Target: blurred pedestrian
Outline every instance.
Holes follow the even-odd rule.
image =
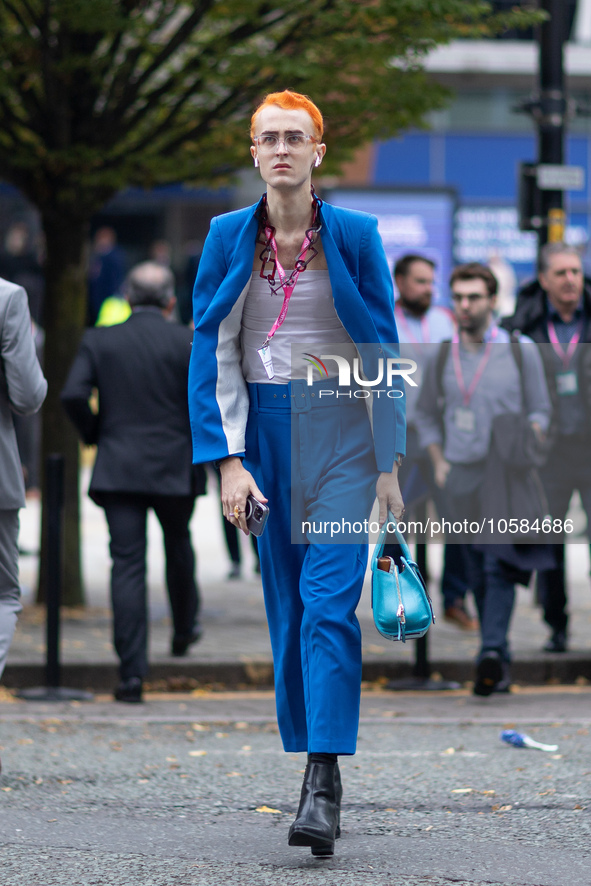
[[[114,622],[114,645],[120,660],[120,683],[114,694],[118,701],[138,702],[142,700],[142,682],[147,672],[146,529],[147,511],[153,509],[163,529],[166,558],[166,580],[173,621],[171,655],[182,656],[201,636],[199,617],[200,599],[195,577],[195,560],[189,526],[196,495],[204,493],[205,469],[191,464],[191,440],[187,402],[187,378],[192,336],[185,326],[166,321],[175,307],[174,282],[170,270],[149,261],[136,266],[130,273],[124,288],[133,313],[125,323],[87,330],[61,395],[64,406],[86,445],[97,444],[97,454],[89,491],[91,498],[104,509],[109,527],[112,562],[111,587]],[[93,390],[98,389],[98,414],[93,412],[88,401]]]
[[[88,325],[95,325],[102,305],[107,298],[121,294],[121,289],[125,275],[125,262],[123,252],[117,245],[117,236],[115,230],[108,226],[102,226],[95,232],[89,264],[88,281]]]
[[[21,610],[18,562],[19,509],[25,506],[25,492],[23,476],[14,430],[13,415],[30,414],[40,409],[47,392],[47,384],[36,355],[27,295],[23,288],[0,278],[0,580],[0,678],[3,673],[18,614]]]
[[[172,248],[170,243],[166,240],[162,239],[152,241],[150,245],[149,250],[149,260],[164,267],[171,268],[172,266]]]
[[[406,455],[399,472],[399,482],[407,513],[411,513],[415,503],[428,497],[434,498],[436,508],[439,503],[438,487],[433,482],[432,466],[427,452],[420,448],[414,417],[420,387],[422,368],[431,350],[428,345],[451,339],[455,330],[454,315],[448,308],[432,304],[435,275],[435,262],[420,254],[410,253],[399,258],[394,267],[394,279],[399,296],[394,307],[402,356],[414,359],[418,367],[414,375],[418,387],[406,386],[406,420],[407,426]],[[444,564],[441,585],[445,620],[464,630],[478,630],[478,624],[468,611],[466,603],[467,585],[463,558],[460,552],[445,545]],[[384,554],[392,553],[387,544]]]
[[[41,481],[41,437],[42,429],[41,412],[24,415],[15,414],[13,418],[19,453],[24,477],[26,494],[26,498],[39,498]],[[43,362],[45,335],[44,331],[32,320],[32,332],[36,354],[39,363],[43,368]]]
[[[537,434],[541,436],[549,427],[550,405],[540,356],[525,336],[518,340],[521,366],[511,354],[509,333],[497,326],[495,320],[497,281],[489,269],[478,262],[456,267],[452,273],[450,283],[458,328],[450,344],[442,344],[427,366],[416,412],[416,420],[421,445],[428,449],[433,465],[436,483],[445,493],[445,516],[451,523],[478,522],[487,515],[487,463],[493,441],[493,421],[497,416],[525,414]],[[468,580],[476,601],[480,621],[481,647],[477,660],[474,694],[484,696],[510,689],[510,659],[508,633],[515,597],[514,567],[518,558],[512,545],[479,544],[477,535],[475,541],[461,544]],[[497,473],[492,480],[500,489],[503,478]]]
[[[180,321],[188,325],[193,325],[193,291],[203,247],[202,241],[198,240],[191,240],[186,243],[184,248],[185,262],[185,266],[182,274],[179,289],[180,291],[178,304]]]
[[[15,221],[9,227],[5,237],[4,249],[0,255],[0,276],[24,288],[27,294],[30,314],[33,321],[37,326],[43,327],[43,308],[45,283],[41,257],[42,249],[39,242],[39,238],[34,236],[29,225],[23,221]]]
[[[336,755],[355,753],[358,727],[361,673],[361,636],[356,614],[367,563],[367,538],[350,533],[343,543],[332,543],[317,522],[329,512],[346,520],[368,519],[377,492],[383,522],[389,510],[398,518],[403,510],[396,473],[404,451],[404,414],[397,398],[374,398],[371,423],[365,400],[338,386],[336,375],[315,382],[307,369],[311,346],[321,353],[327,346],[343,360],[365,354],[364,370],[375,370],[378,350],[397,340],[391,276],[374,217],[321,203],[311,186],[312,171],[321,165],[326,150],[321,112],[306,96],[286,91],[269,95],[252,116],[252,158],[268,188],[257,205],[214,219],[204,247],[195,286],[194,308],[195,336],[190,372],[190,395],[195,461],[220,461],[224,515],[243,531],[247,531],[245,512],[248,494],[269,505],[269,518],[258,545],[274,661],[278,721],[285,751],[309,753],[298,811],[288,835],[289,845],[310,847],[315,855],[332,855],[339,827],[342,786]],[[328,388],[335,405],[320,393]]]
[[[591,393],[591,330],[591,280],[585,280],[580,255],[576,249],[563,243],[548,243],[540,250],[538,278],[520,290],[515,313],[502,324],[508,330],[520,330],[537,342],[546,344],[541,348],[548,386],[554,406],[549,456],[541,474],[552,518],[564,521],[574,491],[578,490],[587,516],[588,534],[591,530]],[[551,634],[543,650],[549,652],[566,652],[568,639],[568,623],[564,544],[555,544],[555,568],[538,572],[537,590]]]
[[[44,275],[41,260],[41,250],[38,238],[34,236],[29,223],[17,219],[10,225],[5,236],[4,249],[0,254],[0,276],[24,288],[27,294],[38,361],[43,365],[43,353],[44,333],[43,329]],[[41,416],[38,411],[30,414],[13,416],[17,442],[25,479],[25,486],[27,497],[38,496],[40,484]]]
[[[512,315],[515,309],[517,285],[517,278],[514,269],[508,260],[497,250],[493,250],[490,255],[488,261],[488,266],[497,280],[499,288],[497,294],[496,313],[498,318],[503,318]]]

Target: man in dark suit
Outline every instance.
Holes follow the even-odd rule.
[[[146,522],[148,509],[152,507],[163,529],[166,558],[166,579],[173,620],[172,655],[182,656],[200,638],[198,590],[195,579],[195,557],[188,528],[196,495],[205,492],[204,468],[192,466],[191,438],[187,401],[187,378],[191,344],[190,330],[176,323],[167,322],[176,303],[172,271],[155,263],[145,262],[133,268],[126,281],[126,294],[133,311],[128,320],[120,325],[87,330],[61,395],[65,409],[87,445],[97,444],[97,455],[88,494],[104,509],[109,527],[112,563],[111,588],[114,622],[114,645],[120,660],[120,683],[114,694],[118,701],[138,702],[142,700],[142,681],[147,671],[146,559]],[[88,401],[94,388],[98,389],[98,412],[93,412]]]

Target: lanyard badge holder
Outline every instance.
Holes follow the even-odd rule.
[[[566,396],[578,394],[578,378],[575,371],[569,367],[582,333],[582,323],[572,337],[568,344],[566,351],[564,351],[558,339],[555,327],[553,323],[549,321],[548,326],[549,338],[554,350],[562,362],[562,371],[556,372],[556,388],[559,396]]]
[[[279,261],[274,228],[266,222],[266,201],[263,207],[264,215],[262,225],[265,235],[264,248],[259,255],[262,263],[260,276],[268,280],[272,296],[276,294],[282,289],[284,293],[283,304],[277,319],[271,328],[263,344],[257,351],[269,381],[275,376],[270,345],[272,339],[276,332],[283,324],[287,315],[290,300],[299,276],[318,253],[314,245],[315,239],[321,229],[321,225],[318,221],[318,213],[321,203],[312,189],[312,193],[314,204],[314,214],[311,228],[307,229],[301,248],[296,260],[294,269],[288,276]],[[270,273],[265,274],[265,266],[271,263],[272,269]],[[275,285],[275,273],[276,269],[279,275],[279,283]],[[312,252],[308,259],[303,259],[308,251]]]
[[[457,430],[469,434],[474,434],[476,429],[476,416],[470,405],[472,397],[477,386],[481,379],[490,356],[491,348],[497,332],[495,327],[471,382],[467,389],[464,381],[459,354],[459,336],[455,335],[452,341],[452,353],[457,384],[463,398],[463,405],[456,408],[454,412],[454,420]]]

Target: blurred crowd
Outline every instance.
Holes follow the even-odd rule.
[[[520,288],[510,265],[500,255],[491,255],[488,265],[474,263],[454,268],[444,303],[433,304],[437,267],[421,253],[402,256],[393,269],[401,355],[416,360],[418,387],[407,387],[407,454],[399,475],[408,519],[430,515],[455,523],[503,518],[565,520],[574,492],[578,492],[589,520],[591,513],[591,475],[585,455],[590,437],[591,377],[583,345],[591,339],[591,284],[585,279],[579,253],[563,243],[543,248],[538,277]],[[85,443],[99,445],[90,493],[105,509],[111,536],[116,647],[123,665],[117,697],[130,701],[141,699],[141,689],[128,681],[145,673],[145,522],[147,509],[153,508],[163,526],[167,563],[167,580],[174,625],[171,653],[182,656],[200,637],[199,596],[188,524],[196,497],[205,491],[205,474],[190,467],[190,431],[184,418],[174,426],[186,397],[186,371],[191,345],[191,292],[199,261],[199,244],[188,244],[181,267],[173,267],[171,243],[159,239],[147,245],[145,260],[131,269],[113,227],[99,226],[92,238],[88,273],[87,330],[63,394],[63,404]],[[545,651],[558,654],[568,649],[568,598],[565,576],[564,534],[553,525],[552,536],[480,538],[447,532],[441,590],[445,620],[463,631],[480,631],[481,646],[476,664],[475,693],[509,691],[511,658],[507,640],[517,583],[531,584],[550,632]],[[24,221],[15,221],[7,230],[0,256],[0,277],[26,289],[37,358],[43,366],[43,243]],[[15,415],[15,426],[27,495],[39,495],[40,415]],[[242,566],[236,527],[221,516],[228,553],[228,580],[240,578]],[[145,446],[141,453],[125,438],[124,425],[142,424]],[[137,631],[137,612],[143,613],[143,631]],[[89,399],[98,390],[99,412]]]

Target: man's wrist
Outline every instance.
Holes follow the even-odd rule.
[[[221,471],[227,469],[238,462],[242,466],[242,458],[239,456],[230,455],[218,460],[214,462],[214,466]]]

